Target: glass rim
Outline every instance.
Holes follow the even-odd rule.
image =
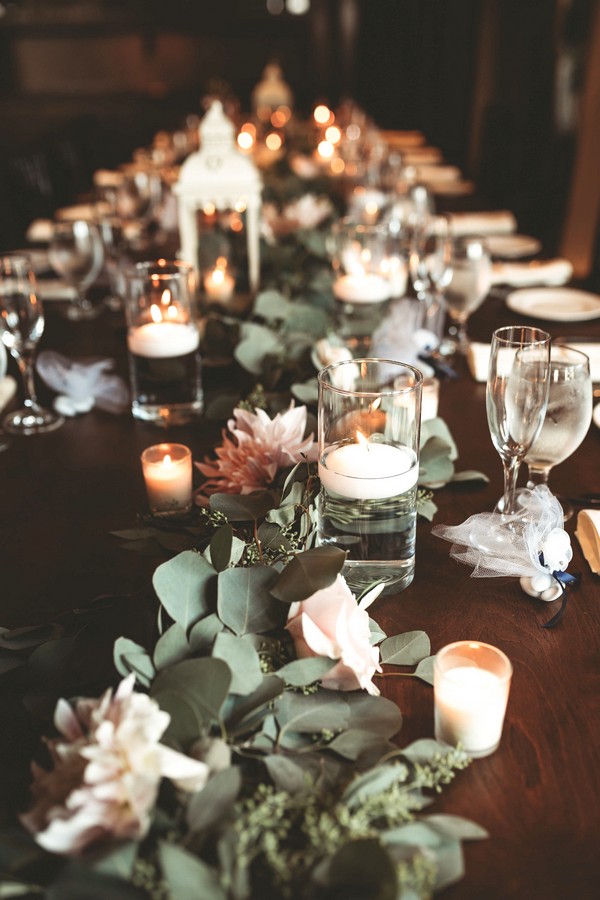
[[[493,331],[492,338],[498,342],[506,345],[515,346],[523,346],[524,334],[529,333],[532,339],[525,339],[525,345],[537,345],[544,346],[551,343],[551,335],[547,332],[535,326],[514,326],[504,326]],[[507,335],[512,332],[516,333],[520,332],[522,336],[521,340],[512,339]]]
[[[492,652],[500,657],[506,667],[506,672],[502,675],[495,675],[502,683],[509,681],[512,677],[514,669],[511,661],[507,654],[496,646],[482,641],[463,639],[465,640],[456,641],[442,647],[434,656],[433,666],[436,671],[443,676],[444,673],[440,671],[440,660],[442,655],[446,655],[456,649],[466,645],[475,648],[482,648]],[[478,665],[477,668],[483,668]]]
[[[145,278],[150,276],[162,279],[169,278],[179,274],[191,275],[193,272],[193,266],[182,260],[160,258],[156,260],[148,260],[135,262],[126,268],[125,273],[129,278]]]
[[[567,367],[576,367],[583,366],[590,367],[590,357],[584,351],[571,346],[567,344],[556,344],[556,343],[551,346],[550,353],[550,366],[557,365],[563,365]],[[572,354],[579,358],[574,361],[562,360],[561,359],[555,360],[552,359],[552,354],[555,350],[560,353]]]
[[[191,455],[191,449],[186,445],[178,443],[166,442],[161,443],[148,446],[144,449],[140,455],[141,461],[150,464],[160,464],[161,461],[154,460],[148,457],[153,453],[173,451],[179,454],[175,461],[183,460]]]
[[[370,397],[403,395],[412,392],[425,381],[422,371],[407,363],[392,359],[375,357],[363,357],[343,360],[330,364],[319,371],[316,377],[319,385],[337,393],[348,396]],[[410,371],[417,377],[414,385],[398,388],[388,385],[376,390],[358,390],[342,388],[325,381],[326,374],[343,366],[360,364],[361,363],[373,363],[391,365]]]

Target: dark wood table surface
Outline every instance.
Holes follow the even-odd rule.
[[[471,579],[469,569],[449,559],[449,544],[431,536],[431,525],[423,520],[418,527],[416,578],[405,592],[379,601],[371,612],[388,634],[424,629],[431,637],[432,651],[458,639],[475,639],[498,645],[513,661],[514,674],[502,742],[497,752],[460,773],[433,808],[473,818],[490,832],[489,840],[466,845],[466,877],[443,894],[450,900],[488,900],[512,898],[573,900],[600,896],[600,584],[587,565],[573,536],[574,559],[569,571],[581,573],[580,587],[572,593],[565,617],[554,630],[542,627],[558,606],[531,599],[522,592],[516,579]],[[198,460],[217,443],[222,424],[199,419],[195,424],[166,431],[133,420],[130,415],[116,416],[94,410],[48,435],[14,439],[11,448],[0,455],[1,626],[44,623],[101,595],[118,595],[121,632],[135,631],[141,604],[153,604],[144,594],[157,561],[125,550],[109,532],[134,526],[138,515],[147,509],[139,457],[143,448],[166,439],[187,443]],[[476,512],[492,509],[502,489],[501,462],[491,443],[485,415],[485,385],[476,383],[460,362],[461,379],[442,384],[440,414],[447,422],[460,450],[458,468],[478,468],[490,476],[490,484],[455,485],[436,492],[437,523],[457,524]],[[48,302],[46,332],[40,345],[76,357],[105,355],[116,359],[119,371],[126,376],[125,329],[121,314],[107,312],[93,323],[68,323]],[[433,736],[433,689],[413,678],[386,678],[381,681],[385,695],[397,702],[405,718],[399,742]],[[600,431],[593,424],[580,449],[552,473],[551,483],[556,493],[572,494],[599,489]],[[468,330],[474,338],[489,341],[494,326],[526,322],[506,309],[501,299],[490,297],[472,319]],[[28,763],[15,727],[3,722],[0,765],[10,786],[13,768],[22,779]],[[208,391],[234,375],[225,370],[204,372]],[[575,325],[577,334],[600,337],[600,326],[592,322]],[[550,326],[553,335],[571,334],[573,326]],[[574,518],[566,526],[572,536],[576,525]]]

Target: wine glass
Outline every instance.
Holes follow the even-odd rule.
[[[450,340],[444,342],[452,352],[457,352],[466,355],[470,343],[467,334],[467,323],[470,316],[483,302],[491,286],[492,268],[491,257],[484,240],[478,237],[459,237],[454,240],[452,276],[444,297],[448,315],[453,324],[451,331],[456,337],[454,341]]]
[[[444,215],[424,221],[413,229],[410,248],[409,267],[413,286],[424,309],[422,327],[428,328],[439,338],[441,329],[444,306],[444,292],[453,277],[453,245],[449,220]]]
[[[44,318],[41,302],[36,293],[37,286],[28,258],[16,255],[0,257],[0,339],[16,361],[22,378],[25,397],[23,408],[5,417],[3,424],[7,431],[16,434],[27,435],[41,433],[56,429],[64,423],[64,419],[55,413],[40,406],[37,400],[34,384],[33,364],[36,346],[44,330]]]
[[[541,431],[547,406],[550,375],[550,335],[540,329],[532,327],[508,326],[495,331],[492,338],[489,371],[486,392],[487,417],[492,441],[502,460],[504,472],[504,485],[503,498],[497,506],[498,510],[509,516],[518,512],[515,490],[520,465]]]
[[[572,455],[586,436],[592,419],[593,393],[590,372],[589,357],[584,353],[566,346],[557,345],[551,348],[550,359],[550,378],[548,406],[541,430],[525,457],[528,468],[527,488],[532,489],[539,484],[547,484],[551,469]],[[573,509],[561,499],[565,520],[572,515]]]
[[[121,220],[115,215],[98,217],[97,223],[103,246],[105,273],[108,280],[109,292],[104,301],[107,307],[114,312],[123,309],[125,256],[124,252],[125,244]]]
[[[52,235],[49,246],[49,260],[54,270],[69,284],[76,290],[76,296],[70,301],[66,311],[67,318],[76,321],[91,319],[97,317],[102,310],[102,306],[92,303],[86,296],[87,291],[99,275],[102,267],[104,255],[103,245],[99,230],[95,224],[82,219],[70,221],[61,221],[54,223]]]

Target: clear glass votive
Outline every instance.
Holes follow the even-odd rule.
[[[142,468],[148,501],[151,513],[158,516],[180,515],[190,511],[192,504],[192,452],[186,445],[170,443],[162,443],[145,449],[141,455]]]
[[[318,429],[319,437],[319,473],[321,488],[318,503],[318,545],[335,545],[348,552],[343,574],[352,589],[359,592],[376,582],[383,582],[387,593],[403,590],[413,581],[415,567],[416,505],[419,456],[422,375],[419,370],[397,361],[370,358],[343,361],[329,366],[319,373]],[[402,386],[396,387],[396,380],[401,378]]]
[[[393,277],[398,278],[397,263],[393,255],[388,224],[367,225],[343,220],[336,225],[333,237],[333,257],[332,261],[335,277],[333,284],[334,303],[334,329],[355,356],[367,355],[371,346],[372,334],[385,316],[395,288]]]
[[[459,641],[443,647],[436,655],[434,661],[434,715],[436,739],[455,746],[460,743],[469,755],[476,758],[485,757],[496,750],[500,742],[512,675],[512,663],[502,651],[491,645],[474,641]]]
[[[166,426],[184,424],[202,412],[203,398],[201,381],[200,338],[197,313],[195,276],[191,266],[177,261],[159,261],[137,263],[126,272],[126,296],[125,305],[128,330],[127,334],[132,395],[132,413],[136,418]]]

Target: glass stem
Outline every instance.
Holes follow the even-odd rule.
[[[33,409],[37,408],[38,404],[35,388],[34,379],[33,358],[33,354],[23,353],[17,359],[17,363],[21,376],[24,394],[24,403],[25,407]]]
[[[515,494],[520,464],[520,459],[513,457],[508,460],[503,460],[504,476],[503,514],[510,515],[515,512],[514,506],[515,502]]]
[[[537,467],[530,465],[528,467],[528,475],[527,488],[531,490],[537,485],[547,485],[549,477],[550,469],[552,467]]]

